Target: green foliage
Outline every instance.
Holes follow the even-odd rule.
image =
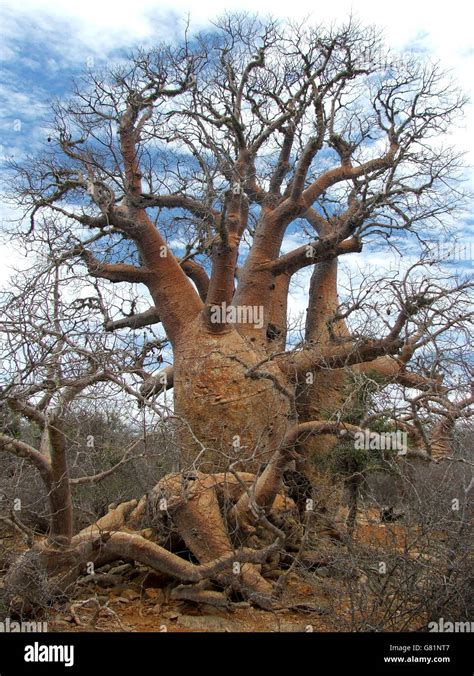
[[[331,453],[323,460],[319,469],[325,468],[332,474],[338,476],[349,476],[357,472],[362,474],[365,472],[380,469],[387,471],[393,471],[393,462],[379,451],[363,448],[356,448],[353,439],[345,439],[337,443]],[[348,372],[348,390],[350,394],[342,411],[340,419],[343,423],[358,425],[371,408],[375,397],[379,390],[380,385],[384,383],[384,379],[374,370],[362,375],[352,371]],[[370,431],[378,433],[395,432],[395,423],[384,416],[379,416],[371,422]]]

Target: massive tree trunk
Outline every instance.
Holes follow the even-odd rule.
[[[251,342],[245,339],[231,325],[225,332],[215,333],[210,332],[202,318],[198,317],[183,334],[174,361],[174,381],[175,414],[180,417],[182,468],[194,466],[202,471],[219,471],[227,469],[230,465],[239,470],[254,471],[267,462],[281,443],[287,428],[290,405],[289,398],[276,387],[275,381],[282,387],[289,388],[284,375],[274,363],[268,362],[251,371],[268,356],[265,351],[254,348]]]

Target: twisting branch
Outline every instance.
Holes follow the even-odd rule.
[[[136,283],[148,283],[152,275],[150,271],[145,268],[138,268],[132,265],[103,263],[98,260],[91,252],[84,250],[82,256],[91,275],[95,277],[106,279],[115,283],[125,282]]]

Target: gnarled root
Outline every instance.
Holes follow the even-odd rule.
[[[224,571],[214,578],[220,583],[242,593],[247,597],[251,597],[260,605],[271,605],[272,585],[262,577],[258,568],[248,561],[239,566],[238,552],[234,552],[220,509],[217,494],[216,483],[222,485],[224,481],[223,476],[209,475],[197,472],[191,477],[179,474],[169,475],[160,481],[155,490],[160,499],[165,498],[174,523],[187,546],[202,565],[221,558],[227,559],[231,564],[231,572]]]
[[[270,491],[267,471],[258,479],[250,473],[191,474],[172,474],[165,476],[148,496],[112,507],[106,515],[73,537],[70,542],[54,547],[46,540],[36,544],[17,561],[6,578],[7,597],[18,613],[26,613],[35,607],[47,605],[51,600],[67,593],[88,564],[93,563],[96,567],[117,559],[131,559],[172,577],[184,584],[196,585],[211,580],[223,588],[237,592],[247,599],[264,608],[275,607],[274,586],[261,575],[261,564],[268,561],[281,547],[283,534],[276,526],[272,526],[264,539],[257,540],[257,548],[234,545],[231,538],[235,520],[226,523],[227,515],[223,505],[243,508],[241,513],[247,515],[251,502],[247,496],[253,492],[259,505],[268,513],[273,509],[281,513],[295,507],[292,501],[277,493],[276,477],[272,476]],[[162,544],[170,539],[161,537],[149,518],[150,508],[156,512],[157,504],[160,515],[166,519],[197,560],[197,564],[175,554]],[[215,600],[215,593],[194,587],[194,596]]]

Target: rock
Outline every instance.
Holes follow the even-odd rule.
[[[167,611],[163,613],[163,617],[164,617],[170,620],[174,621],[181,617],[180,614],[175,611]]]
[[[328,577],[330,576],[330,572],[328,567],[320,567],[316,570],[316,574],[319,576],[324,577]]]
[[[155,600],[155,602],[160,603],[164,602],[165,598],[165,595],[162,589],[151,588],[147,588],[144,592],[144,596],[148,599]]]
[[[124,589],[122,593],[122,597],[124,597],[128,600],[135,600],[140,598],[140,593],[134,589]]]
[[[242,631],[239,624],[225,617],[220,617],[215,615],[197,616],[181,615],[179,617],[178,624],[183,627],[190,629],[194,629],[199,631],[212,632]]]

